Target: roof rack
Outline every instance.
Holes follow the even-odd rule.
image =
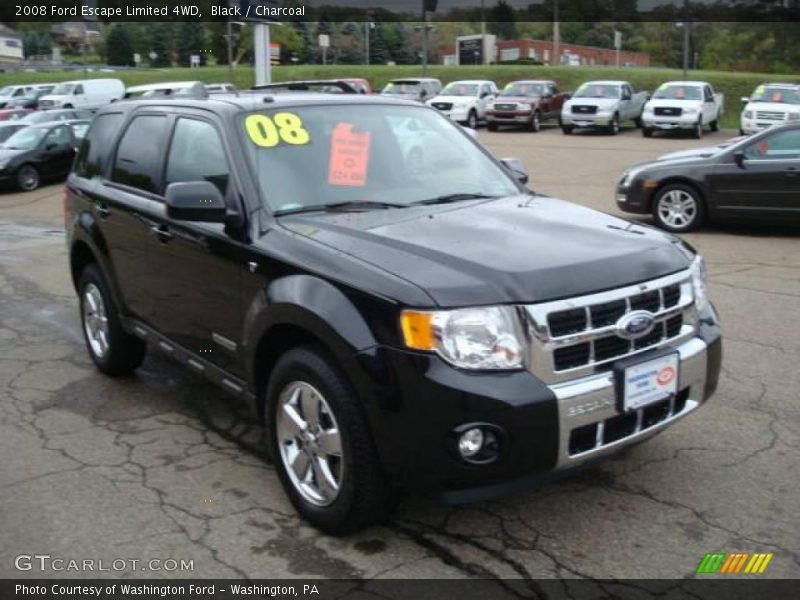
[[[330,93],[359,94],[357,89],[349,83],[341,80],[332,79],[330,80],[320,80],[290,81],[258,85],[251,88],[251,91],[290,92],[307,92]]]

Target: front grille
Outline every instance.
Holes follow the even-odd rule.
[[[679,415],[686,409],[690,388],[686,387],[673,396],[628,413],[621,414],[601,421],[577,427],[570,432],[568,454],[574,456],[596,450],[605,446],[625,439]]]
[[[572,112],[576,114],[597,114],[598,106],[588,105],[572,105]]]
[[[756,111],[756,119],[762,120],[779,121],[783,121],[786,119],[786,115],[784,112],[776,111]]]
[[[682,116],[682,109],[675,107],[654,107],[654,114],[657,116]]]
[[[530,368],[535,375],[547,383],[553,383],[611,369],[614,361],[645,350],[679,341],[694,334],[695,313],[692,288],[688,271],[652,281],[616,290],[526,307],[531,340],[530,353]],[[616,326],[622,317],[633,311],[646,311],[654,315],[655,327],[644,336],[634,340],[620,336]]]
[[[504,111],[514,111],[517,109],[517,105],[514,103],[510,104],[495,104],[494,107],[495,110]]]
[[[440,110],[451,110],[452,108],[452,103],[436,102],[431,104],[433,105],[432,106]]]

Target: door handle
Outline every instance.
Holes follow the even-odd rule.
[[[158,238],[161,242],[166,243],[170,241],[173,237],[173,235],[165,225],[155,225],[150,228],[151,234]]]
[[[794,167],[790,167],[785,170],[785,175],[788,177],[796,177],[800,176],[800,171],[798,171],[798,169]]]

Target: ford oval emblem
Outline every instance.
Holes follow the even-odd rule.
[[[647,311],[633,311],[623,316],[617,321],[616,326],[617,334],[621,337],[626,339],[633,340],[643,337],[652,332],[655,327],[656,323],[654,315]]]

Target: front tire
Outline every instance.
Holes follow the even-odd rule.
[[[476,112],[473,110],[471,110],[468,116],[466,124],[468,128],[477,130],[478,126],[478,118]]]
[[[719,131],[719,122],[718,118],[717,118],[710,123],[710,131],[715,132]]]
[[[697,228],[705,222],[705,207],[703,199],[697,190],[690,186],[682,184],[670,184],[658,190],[654,199],[652,211],[655,222],[661,228],[674,233],[685,233]]]
[[[704,131],[703,127],[702,118],[698,120],[692,132],[692,137],[695,139],[701,139],[703,135]]]
[[[642,133],[643,137],[647,138],[651,138],[653,135],[653,128],[643,127],[642,129]]]
[[[535,111],[532,116],[531,121],[529,125],[529,130],[537,134],[541,129],[541,115],[539,111]]]
[[[498,126],[496,123],[490,122],[488,123],[487,124],[487,130],[491,132],[495,132],[498,131]]]
[[[79,292],[82,326],[87,349],[91,358],[99,370],[107,375],[115,377],[129,374],[141,365],[146,355],[146,342],[130,334],[124,330],[104,276],[96,264],[91,264],[84,269],[79,280],[78,288]]]
[[[619,115],[615,114],[612,118],[608,129],[610,134],[614,136],[618,135],[620,131],[620,126]]]
[[[573,132],[573,127],[568,125],[562,125],[562,130],[563,134],[567,135],[571,135]]]
[[[17,185],[21,191],[32,191],[38,188],[40,184],[40,175],[37,169],[33,165],[25,164],[20,167],[17,172]]]
[[[315,345],[294,348],[280,358],[271,375],[265,399],[269,443],[277,472],[286,493],[298,513],[316,528],[333,535],[349,533],[385,520],[393,507],[393,494],[384,477],[363,408],[349,381],[324,349]]]

